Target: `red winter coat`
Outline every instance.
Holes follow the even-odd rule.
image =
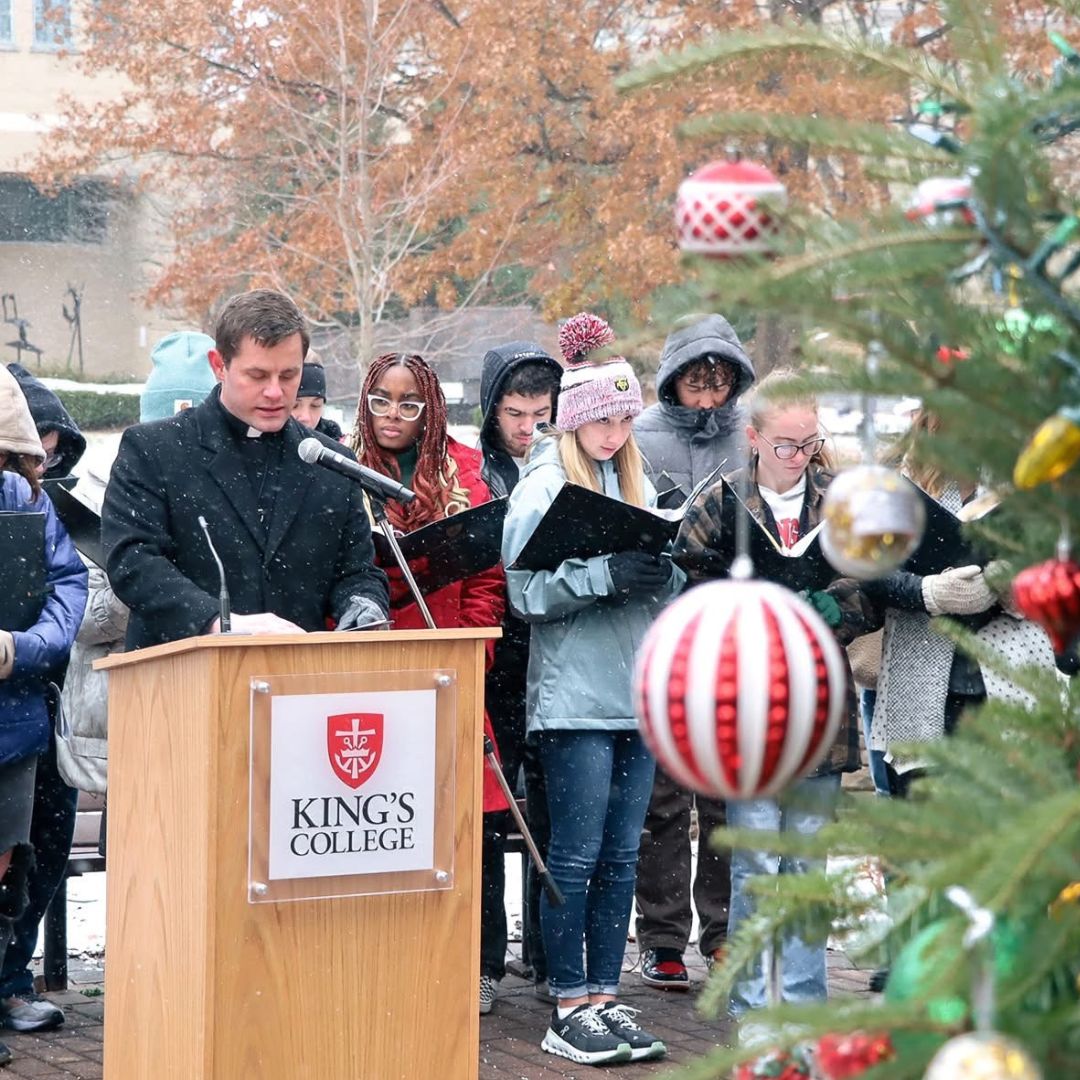
[[[444,629],[466,627],[499,627],[505,610],[505,576],[499,563],[487,571],[454,583],[424,597],[437,628]],[[481,477],[482,453],[449,438],[447,451],[458,467],[457,484],[468,492],[470,506],[480,505],[491,500],[490,491]],[[395,629],[423,629],[427,626],[398,568],[382,566],[390,581],[390,617]],[[483,801],[484,812],[509,809],[507,803],[489,766],[485,761]],[[485,733],[496,743],[486,711],[484,721]],[[488,663],[490,667],[494,641],[487,643]]]

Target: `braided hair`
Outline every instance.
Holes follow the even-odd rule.
[[[421,356],[414,354],[390,353],[376,358],[369,367],[361,388],[354,427],[349,442],[361,464],[400,481],[401,474],[396,455],[381,448],[376,439],[366,399],[388,370],[395,366],[405,367],[414,376],[425,407],[422,415],[423,427],[418,439],[418,458],[411,485],[418,497],[406,506],[390,499],[386,506],[387,517],[396,530],[406,533],[461,509],[460,492],[455,490],[456,468],[449,469],[447,422],[448,418],[445,397],[436,373]]]

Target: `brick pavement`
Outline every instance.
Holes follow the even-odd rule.
[[[730,1037],[730,1024],[700,1017],[693,1002],[705,979],[704,964],[688,955],[692,984],[690,993],[666,993],[646,988],[636,973],[636,945],[628,945],[622,999],[642,1011],[640,1021],[668,1044],[669,1056],[665,1061],[618,1066],[607,1069],[580,1066],[544,1053],[539,1046],[551,1008],[534,997],[531,984],[510,973],[503,982],[492,1013],[481,1019],[480,1080],[593,1080],[619,1075],[623,1078],[657,1076],[674,1064],[689,1062]],[[65,1009],[68,1021],[57,1031],[38,1034],[2,1033],[16,1057],[0,1075],[5,1080],[102,1080],[104,1000],[93,980],[101,975],[99,964],[81,972],[82,991],[48,995]],[[869,973],[855,969],[842,953],[829,953],[830,986],[833,993],[865,993]],[[81,978],[73,957],[73,982]],[[375,1077],[356,1080],[383,1080]]]

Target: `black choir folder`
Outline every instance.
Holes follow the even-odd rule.
[[[3,586],[0,590],[0,629],[11,631],[26,631],[38,621],[47,593],[45,558],[45,514],[40,512],[19,512],[0,512],[0,563],[3,567]]]
[[[77,550],[102,569],[105,565],[105,558],[101,540],[101,525],[100,516],[72,492],[75,477],[65,477],[54,480],[45,480],[43,485],[52,502],[59,517]]]
[[[583,559],[625,551],[638,551],[659,555],[674,540],[685,513],[701,492],[714,483],[719,473],[719,467],[697,485],[682,503],[666,509],[653,509],[634,506],[617,499],[569,482],[564,484],[514,562],[511,569],[532,571],[553,570],[569,558]]]
[[[790,548],[784,548],[773,535],[745,506],[735,488],[726,480],[722,480],[722,522],[720,535],[714,539],[712,547],[719,576],[727,576],[736,557],[736,535],[738,516],[743,513],[748,519],[748,554],[753,562],[754,577],[784,585],[794,591],[822,589],[840,575],[826,560],[819,543],[822,522]]]
[[[398,543],[421,591],[428,594],[489,569],[500,561],[502,532],[508,499],[504,496],[427,525],[398,538]],[[379,564],[386,569],[396,565],[389,543],[379,529],[373,529],[373,537]]]

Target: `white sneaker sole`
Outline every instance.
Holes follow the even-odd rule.
[[[632,1060],[633,1051],[628,1043],[620,1043],[616,1049],[610,1051],[586,1052],[575,1048],[549,1029],[542,1040],[541,1049],[554,1055],[566,1058],[580,1064],[594,1065],[612,1062],[627,1062]]]
[[[635,1061],[650,1060],[663,1058],[666,1054],[666,1046],[662,1041],[657,1040],[649,1047],[642,1047],[631,1050],[631,1060]]]

